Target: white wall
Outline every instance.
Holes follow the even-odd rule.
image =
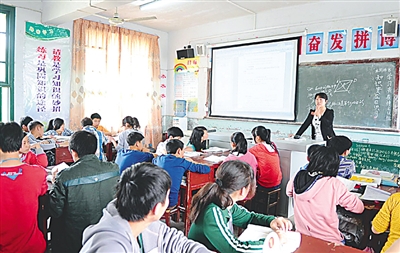
[[[325,52],[320,55],[300,55],[300,62],[333,61],[357,59],[400,57],[400,49],[376,51],[377,26],[382,25],[382,19],[391,15],[398,18],[400,10],[400,2],[387,2],[380,4],[376,2],[356,2],[342,3],[335,1],[330,2],[324,1],[324,3],[314,3],[279,9],[258,14],[255,23],[254,16],[249,16],[211,23],[196,27],[171,32],[169,36],[168,83],[168,93],[167,115],[173,115],[173,85],[174,81],[173,76],[174,59],[176,54],[176,49],[180,49],[185,45],[205,44],[211,46],[215,44],[265,37],[283,37],[292,34],[304,33],[325,32],[346,28],[349,34],[352,28],[363,27],[373,27],[372,51],[350,52],[350,35],[347,37],[347,53],[326,54],[327,43],[325,34]],[[188,114],[189,117],[198,118],[204,117],[205,113],[203,105],[205,103],[207,78],[205,74],[210,58],[204,57],[200,60],[202,66],[199,78],[199,113]],[[305,44],[303,39],[303,52],[305,52]]]

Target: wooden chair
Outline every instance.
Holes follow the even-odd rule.
[[[278,204],[279,204],[281,188],[278,188],[278,189],[268,192],[267,196],[267,200],[266,211],[267,214],[276,215],[277,211]],[[270,208],[274,207],[275,205],[275,209],[274,213],[271,213],[269,212]],[[271,201],[271,200],[273,196],[277,196],[275,197],[275,201]]]
[[[167,209],[163,215],[162,218],[166,220],[165,221],[166,225],[170,227],[171,217],[175,216],[175,222],[178,222],[180,218],[180,209],[179,205],[176,205],[176,206],[170,209]]]
[[[276,189],[272,191],[268,191],[260,187],[258,187],[256,191],[255,197],[251,200],[252,206],[251,210],[252,209],[253,211],[269,215],[276,215],[277,211],[277,207],[279,203],[280,197],[281,188]],[[274,207],[275,207],[273,211],[269,210]]]
[[[162,217],[162,219],[166,219],[165,220],[166,225],[170,227],[170,225],[171,217],[175,216],[175,222],[179,222],[180,218],[181,206],[180,207],[181,199],[180,194],[179,192],[177,205],[172,208],[168,208],[164,213]]]

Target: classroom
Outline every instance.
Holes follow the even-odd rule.
[[[39,220],[35,219],[41,233],[54,235],[44,241],[33,239],[33,252],[95,252],[96,241],[88,235],[104,225],[99,221],[105,211],[120,213],[121,222],[138,223],[145,221],[149,227],[127,239],[129,251],[148,252],[155,248],[163,252],[209,252],[243,252],[241,241],[252,241],[250,226],[241,227],[224,220],[227,232],[232,241],[221,243],[206,239],[202,233],[208,229],[203,223],[204,210],[201,199],[207,199],[206,189],[228,187],[223,178],[236,169],[240,175],[239,164],[229,157],[251,155],[253,160],[243,159],[245,165],[255,170],[230,183],[228,202],[234,207],[208,202],[207,212],[220,212],[221,216],[243,211],[243,207],[264,215],[253,223],[269,229],[256,244],[249,243],[251,249],[266,252],[330,252],[338,249],[342,252],[400,252],[399,234],[393,220],[385,228],[381,213],[400,210],[399,188],[400,154],[399,73],[400,69],[399,24],[400,4],[398,0],[372,1],[278,1],[228,0],[224,1],[130,0],[32,1],[6,0],[0,2],[1,27],[0,78],[0,122],[6,123],[0,144],[0,167],[35,158],[34,164],[47,168],[47,184],[40,201],[32,206],[39,208]],[[67,188],[81,187],[89,192],[94,190],[77,178],[62,171],[81,167],[79,160],[90,168],[83,177],[100,185],[96,191],[102,195],[96,205],[84,208],[90,221],[78,222],[77,216],[68,217],[67,237],[63,239],[64,220],[70,199],[59,197],[69,194]],[[348,188],[337,201],[342,206],[328,211],[336,227],[322,226],[322,232],[306,220],[319,215],[306,213],[306,206],[297,206],[325,180],[323,191],[335,193],[344,185]],[[150,196],[158,190],[156,205],[134,222],[122,215],[118,205],[124,187],[135,187]],[[325,157],[325,168],[333,166],[337,159],[328,159],[335,148],[333,143],[351,146],[334,151],[339,154],[340,166],[334,176],[317,170],[304,176],[309,188],[300,194],[296,184],[299,174],[314,169],[317,158],[312,159],[311,154]],[[11,129],[13,121],[21,125],[25,116],[30,116],[33,123],[24,130],[30,148],[23,154],[24,141],[16,153],[2,151],[3,147],[15,149],[6,128]],[[165,231],[165,235],[180,243],[161,247],[150,240],[146,231]],[[168,194],[150,183],[139,187],[140,183],[153,179],[156,185],[169,184],[161,180],[166,170],[170,177]],[[78,145],[86,145],[92,136],[83,135],[86,130],[96,136],[95,151],[89,155]],[[153,165],[165,169],[151,179],[135,173],[133,169],[154,171]],[[270,167],[276,161],[279,169],[261,179],[260,164]],[[351,175],[339,180],[343,161],[352,161]],[[85,240],[75,248],[58,248],[58,240],[80,241]],[[182,184],[174,184],[177,174],[166,169],[168,162],[179,167]],[[7,252],[24,250],[8,243],[5,236],[0,245]],[[2,171],[3,180],[18,179],[20,171]],[[293,242],[287,244],[267,245],[275,231],[279,240]],[[258,157],[259,147],[273,154],[273,158]],[[360,197],[343,200],[361,186]],[[176,235],[168,228],[176,225],[184,234]],[[247,176],[254,177],[257,187],[251,183],[243,184]],[[114,248],[111,244],[103,249],[121,252],[127,249]],[[283,240],[280,233],[282,229],[291,230]],[[135,162],[127,160],[130,153],[137,154]],[[352,221],[358,232],[346,230]],[[329,128],[323,121],[332,112]],[[342,222],[347,214],[353,217],[349,223]],[[181,162],[167,160],[167,156],[173,156]],[[319,205],[321,211],[332,202]],[[97,194],[91,192],[88,198],[96,199]],[[49,216],[54,221],[49,227],[47,221]],[[169,199],[170,206],[165,206],[164,199]],[[130,176],[126,185],[120,182]],[[73,229],[79,231],[67,238]],[[81,213],[82,204],[74,212]],[[238,142],[246,143],[244,149]],[[225,171],[228,163],[232,169]],[[367,193],[376,197],[366,198]]]

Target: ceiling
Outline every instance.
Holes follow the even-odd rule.
[[[270,10],[314,2],[319,0],[292,0],[288,1],[280,0],[160,0],[161,3],[152,3],[153,6],[148,10],[140,10],[139,6],[152,1],[148,0],[137,0],[130,3],[118,6],[118,11],[120,18],[129,19],[151,16],[157,16],[156,20],[139,21],[135,23],[151,28],[168,32],[172,31],[200,25],[248,15],[252,15]],[[113,8],[107,11],[99,12],[96,14],[109,17],[113,16],[115,9]]]

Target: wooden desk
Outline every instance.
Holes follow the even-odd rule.
[[[72,157],[68,149],[68,147],[59,147],[55,149],[55,165],[59,164],[63,162],[68,163],[72,163],[74,162]]]
[[[362,251],[351,247],[339,245],[335,245],[334,243],[327,242],[320,239],[305,235],[301,234],[301,242],[299,248],[293,253],[325,253],[329,252],[342,253],[360,253],[364,251]]]
[[[335,245],[335,243],[328,242],[317,238],[302,234],[300,234],[301,238],[299,247],[293,253],[326,253],[330,252],[341,253],[359,253],[363,251],[347,246],[341,245]],[[271,230],[270,228],[258,225],[249,225],[247,229],[239,236],[239,240],[247,241],[250,240],[258,240],[265,237]],[[290,238],[295,235],[292,234],[287,237],[292,243],[296,243],[298,240],[298,236]],[[291,247],[291,251],[295,245],[289,246],[287,249],[288,251]]]

